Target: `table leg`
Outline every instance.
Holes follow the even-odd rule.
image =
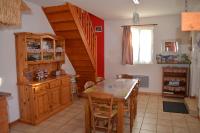
[[[86,100],[85,105],[85,133],[91,133],[91,115],[89,106],[89,102],[90,101]]]
[[[129,107],[130,111],[129,109],[130,113],[130,133],[132,133],[133,124],[134,118],[134,97],[133,92],[130,96],[130,109]]]
[[[124,102],[123,101],[119,101],[118,104],[118,112],[117,116],[118,120],[117,125],[117,133],[123,133],[124,119]]]

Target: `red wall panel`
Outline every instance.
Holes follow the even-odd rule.
[[[97,38],[97,75],[103,77],[104,77],[104,20],[95,16],[91,14],[90,13],[90,17],[93,24],[94,30],[96,27],[97,26],[102,26],[102,31],[100,32],[96,32]]]

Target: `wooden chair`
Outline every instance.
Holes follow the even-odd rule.
[[[119,74],[115,76],[117,77],[115,78],[120,79],[124,79],[122,78],[127,79],[133,79],[135,77],[133,75],[123,74]]]
[[[104,79],[104,77],[96,77],[96,81],[97,83],[103,81]]]
[[[113,96],[108,94],[93,92],[92,92],[88,94],[90,110],[91,112],[91,117],[93,132],[94,133],[96,132],[96,129],[99,130],[107,131],[107,133],[111,133],[114,126],[113,127],[117,113],[117,111],[113,109]]]
[[[91,81],[87,81],[84,86],[84,90],[85,89],[89,88],[95,85],[95,82]]]

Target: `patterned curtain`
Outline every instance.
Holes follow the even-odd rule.
[[[123,65],[128,64],[133,65],[133,52],[132,41],[132,37],[131,26],[125,26],[124,28],[123,26],[123,30],[122,45],[122,64],[125,64]]]

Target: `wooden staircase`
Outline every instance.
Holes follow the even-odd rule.
[[[97,46],[96,48],[97,40],[96,35],[94,30],[88,13],[85,11],[71,4],[67,3],[68,4],[58,6],[48,7],[43,8],[44,11],[56,35],[63,36],[66,40],[66,50],[65,48],[66,53],[70,60],[77,74],[81,75],[80,76],[77,80],[79,91],[80,94],[84,89],[83,87],[86,81],[95,81],[96,77],[96,54]]]

